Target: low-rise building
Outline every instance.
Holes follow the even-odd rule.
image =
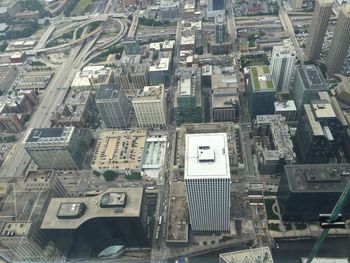
[[[155,65],[151,65],[149,68],[149,75],[150,83],[151,85],[155,85],[164,84],[166,87],[169,83],[170,79],[170,68],[171,58],[161,58]]]
[[[191,35],[189,36],[182,36],[180,42],[181,40],[180,44],[181,46],[181,50],[190,50],[194,51],[195,49],[195,35]]]
[[[256,148],[260,174],[281,174],[283,170],[284,164],[291,164],[295,162],[296,156],[294,152],[293,145],[289,128],[285,122],[285,118],[282,116],[277,114],[275,115],[258,115],[256,118],[256,125],[255,134],[260,137],[256,137]]]
[[[94,84],[104,84],[113,83],[114,81],[114,77],[113,72],[110,68],[103,66],[86,66],[79,72],[76,75],[72,82],[71,87],[74,90],[91,90],[95,87]]]
[[[60,105],[54,113],[53,111],[50,122],[52,126],[60,127],[64,127],[73,126],[77,128],[81,128],[85,126],[86,122],[89,117],[93,103],[93,99],[91,91],[71,91],[68,95],[63,105]]]
[[[46,89],[47,86],[51,80],[53,76],[54,72],[49,70],[37,71],[28,71],[24,70],[26,71],[21,71],[16,80],[14,86],[16,90],[41,90]]]
[[[167,228],[166,240],[167,244],[172,245],[181,245],[181,244],[185,245],[189,242],[189,237],[188,210],[186,198],[185,187],[184,182],[180,181],[175,182],[170,185],[169,204],[168,217],[167,221],[169,226],[172,226]]]
[[[94,155],[91,164],[92,169],[101,173],[110,170],[120,173],[142,172],[142,167],[141,163],[146,140],[147,132],[144,130],[131,130],[127,131],[109,130],[101,133],[97,142]]]
[[[161,1],[159,7],[158,14],[157,18],[162,21],[167,20],[176,20],[179,18],[180,14],[180,1],[162,0]]]
[[[240,113],[240,109],[239,94],[238,89],[237,80],[235,76],[225,75],[212,75],[212,89],[211,102],[212,114],[211,112],[213,122],[224,122],[228,121],[237,122],[239,121]]]
[[[11,133],[17,133],[22,131],[23,129],[24,131],[24,125],[23,114],[9,113],[2,113],[4,114],[0,114],[0,131]]]
[[[0,89],[1,93],[3,93],[7,92],[14,82],[19,72],[16,66],[1,66],[0,69]]]
[[[151,136],[147,137],[143,153],[142,162],[142,166],[143,176],[152,179],[158,179],[165,174],[164,168],[164,164],[167,147],[167,137],[164,135],[157,135],[155,136]]]

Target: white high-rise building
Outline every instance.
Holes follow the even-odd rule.
[[[187,199],[189,208],[190,220],[191,226],[193,231],[220,232],[229,231],[230,211],[230,169],[228,148],[227,133],[208,133],[206,134],[186,134],[186,142],[184,175]]]
[[[273,47],[271,62],[270,69],[271,67],[271,73],[274,84],[277,90],[277,92],[281,92],[288,91],[288,89],[292,79],[295,67],[296,59],[296,53],[292,43],[289,39],[283,41],[283,46],[277,46]]]
[[[167,111],[165,93],[164,86],[165,85],[161,84],[157,86],[145,86],[142,92],[140,92],[137,96],[132,99],[132,101],[139,126],[144,127],[157,127],[166,125],[166,117]]]

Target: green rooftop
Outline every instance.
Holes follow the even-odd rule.
[[[253,89],[256,90],[275,89],[274,85],[271,79],[269,66],[254,66],[250,68],[250,71],[251,77],[253,81]]]

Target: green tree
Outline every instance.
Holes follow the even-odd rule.
[[[104,179],[107,181],[112,181],[116,179],[118,175],[119,174],[114,171],[110,170],[106,171],[103,174]]]
[[[127,175],[124,177],[128,180],[141,180],[142,178],[141,173],[137,172],[133,172],[129,175]]]

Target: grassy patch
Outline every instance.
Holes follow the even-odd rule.
[[[127,175],[124,177],[128,180],[140,180],[142,178],[141,174],[137,172],[134,172],[129,175]]]
[[[265,206],[268,219],[273,220],[277,220],[279,219],[277,215],[273,212],[272,207],[275,203],[275,200],[273,199],[264,199]]]
[[[295,225],[297,230],[303,230],[307,229],[307,225],[304,223],[296,223]]]
[[[264,74],[269,74],[270,72],[270,70],[268,66],[264,66],[263,69]]]
[[[280,232],[279,226],[280,225],[275,223],[271,223],[269,224],[268,225],[268,229],[272,231],[276,231]]]
[[[93,173],[94,175],[99,177],[99,176],[102,174],[97,171],[93,171]]]
[[[292,224],[290,223],[285,223],[284,225],[286,229],[286,231],[288,231],[292,230]]]
[[[17,137],[16,139],[15,135],[12,135],[8,136],[0,137],[0,142],[3,143],[10,143],[15,142],[17,141]]]
[[[71,13],[72,16],[77,16],[82,14],[85,10],[93,1],[94,0],[80,0],[76,6],[74,8]]]
[[[120,59],[121,58],[122,50],[123,52],[123,47],[118,45],[117,45],[110,47],[110,48],[103,52],[98,56],[91,60],[91,63],[98,63],[106,61],[107,57],[111,54],[115,54],[116,55],[116,59]]]
[[[104,179],[107,181],[112,181],[116,179],[118,175],[115,171],[107,170],[109,171],[105,171],[103,174]]]
[[[264,192],[264,196],[276,196],[277,193],[276,192],[266,191]]]
[[[266,83],[268,89],[273,89],[274,88],[274,84],[273,84],[272,80],[268,80]]]
[[[249,55],[241,56],[241,66],[242,68],[250,66],[265,66],[269,64],[269,62],[268,58],[266,54],[259,54],[257,55]]]

